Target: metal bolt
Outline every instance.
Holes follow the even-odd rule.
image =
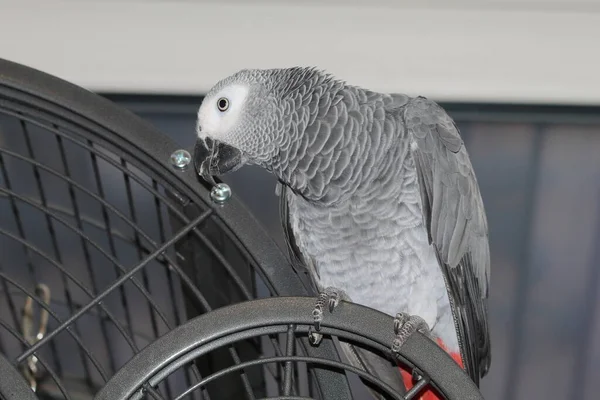
[[[170,157],[171,164],[175,167],[179,169],[183,169],[187,167],[191,161],[191,156],[189,152],[183,149],[179,149],[172,153]]]
[[[227,184],[223,183],[217,183],[211,190],[211,197],[213,201],[220,204],[224,203],[230,199],[232,192],[230,188]]]

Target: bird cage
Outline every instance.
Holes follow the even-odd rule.
[[[308,295],[307,289],[273,241],[234,196],[223,205],[197,177],[192,168],[185,168],[187,153],[135,115],[86,90],[28,67],[0,60],[0,353],[17,369],[40,399],[90,399],[125,362],[153,341],[189,319],[225,305],[272,295]],[[229,354],[216,352],[206,364],[190,365],[188,371],[161,383],[161,389],[170,394],[177,385],[187,384],[193,371],[203,374],[234,363]],[[234,378],[221,389],[223,399],[239,399],[242,388]],[[255,357],[262,351],[251,342],[237,347],[238,357]],[[263,375],[248,377],[258,389],[265,384]]]

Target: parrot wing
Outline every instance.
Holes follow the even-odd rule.
[[[312,261],[305,258],[296,244],[295,238],[289,218],[288,197],[288,187],[284,184],[278,181],[276,193],[279,197],[279,204],[280,222],[281,222],[289,259],[292,266],[299,275],[308,289],[318,293],[319,289],[318,280],[318,273]]]
[[[406,129],[411,142],[411,150],[415,163],[421,195],[422,211],[430,242],[434,247],[446,281],[457,327],[463,360],[468,373],[478,386],[481,377],[487,374],[491,361],[490,339],[487,318],[487,303],[490,274],[490,262],[487,221],[477,181],[471,163],[457,127],[451,118],[438,104],[423,97],[416,97],[401,108]]]

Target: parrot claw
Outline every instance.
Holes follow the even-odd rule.
[[[394,322],[394,332],[396,336],[392,343],[391,349],[394,354],[398,353],[401,347],[411,335],[418,331],[428,337],[431,337],[430,329],[425,321],[421,317],[414,315],[409,315],[405,313],[397,313]]]
[[[325,306],[327,306],[329,312],[333,312],[341,300],[347,297],[343,291],[332,287],[328,287],[318,295],[312,314],[314,322],[313,326],[309,327],[308,333],[309,341],[312,345],[318,346],[324,336],[319,332],[321,329],[321,324],[324,315],[323,312]]]
[[[309,326],[308,336],[310,344],[314,346],[318,346],[320,343],[323,337],[323,335],[319,333],[315,332],[315,328],[311,326],[310,328]]]

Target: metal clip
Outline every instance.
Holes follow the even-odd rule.
[[[33,345],[45,336],[47,329],[47,324],[49,315],[47,310],[40,306],[39,319],[39,326],[36,334],[34,336],[34,318],[33,305],[34,301],[31,297],[27,297],[23,310],[22,323],[22,334],[29,345]],[[39,371],[37,366],[38,360],[36,356],[32,355],[28,359],[23,372],[30,385],[31,389],[35,392],[37,388],[37,380],[36,376]],[[48,307],[50,304],[51,294],[48,286],[44,284],[38,284],[35,289],[35,293]]]

